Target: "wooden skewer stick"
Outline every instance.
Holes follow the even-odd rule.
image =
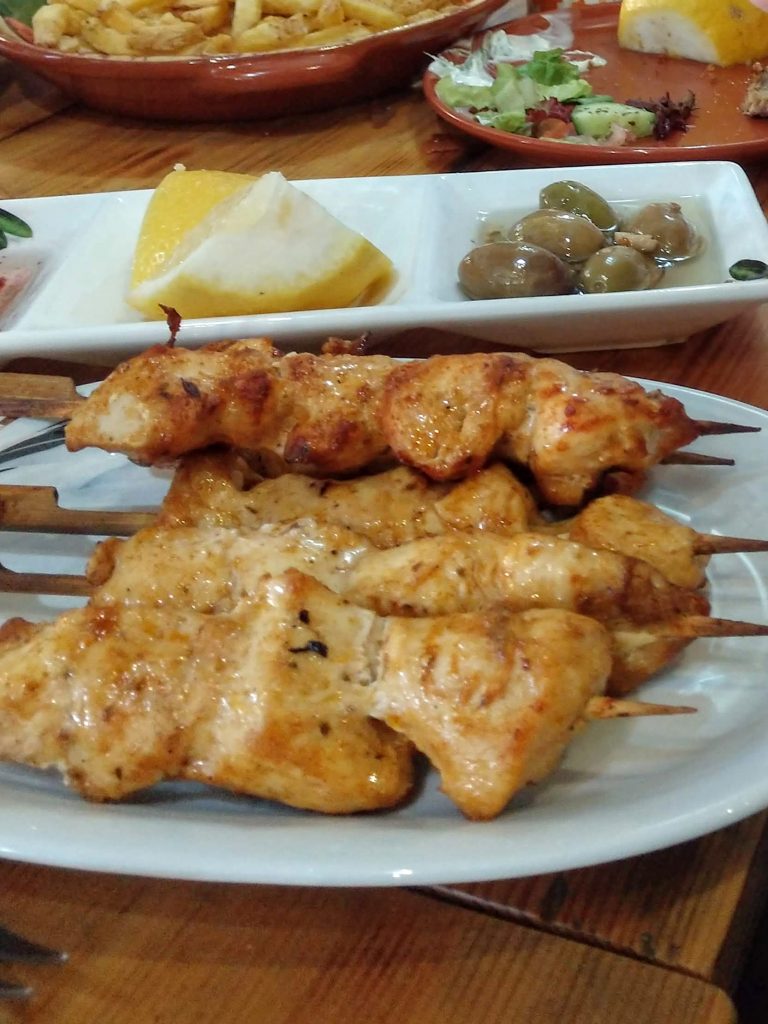
[[[677,451],[667,456],[661,460],[661,464],[666,465],[711,465],[734,466],[736,461],[732,458],[727,458],[707,455],[695,452]]]
[[[58,504],[58,493],[54,487],[44,486],[2,485],[0,489],[0,529],[25,532],[34,531],[61,534],[84,534],[128,536],[149,525],[156,519],[153,512],[99,510],[78,510],[61,508]]]
[[[760,432],[762,428],[758,426],[753,426],[706,420],[696,420],[694,423],[698,430],[700,436],[709,436],[736,433]]]
[[[622,626],[617,627],[613,632],[634,637],[645,634],[649,637],[690,639],[737,636],[768,636],[768,625],[699,615],[687,615],[657,623],[639,624],[629,624],[626,629]]]
[[[41,594],[71,596],[89,596],[92,590],[90,582],[83,576],[64,574],[37,573],[16,571],[9,569],[0,563],[0,593],[29,594]]]
[[[68,419],[76,407],[86,399],[79,395],[71,378],[60,376],[0,372],[0,416],[13,418],[22,416],[45,419]],[[694,420],[699,436],[707,436],[737,433],[759,432],[762,427],[708,420]]]
[[[696,713],[697,709],[691,706],[658,704],[625,699],[619,699],[606,696],[591,697],[585,708],[584,717],[589,720],[686,714]]]
[[[0,417],[6,419],[29,418],[37,420],[69,420],[73,414],[78,403],[62,400],[42,398],[38,399],[28,398],[0,398]]]
[[[54,487],[29,485],[0,485],[0,530],[15,532],[39,532],[86,535],[115,536],[128,536],[154,523],[156,514],[151,511],[64,509],[58,505],[58,493]],[[768,539],[741,538],[711,534],[698,534],[693,545],[693,554],[706,555],[728,553],[768,551]]]
[[[689,639],[723,637],[768,636],[768,625],[697,615],[688,615],[662,622],[637,625],[618,626],[611,630],[616,636],[659,638],[672,638]],[[73,574],[54,574],[13,571],[0,563],[0,593],[51,594],[67,596],[91,596],[92,586],[86,577]]]
[[[694,554],[707,555],[746,552],[755,552],[768,551],[768,540],[753,539],[704,534],[698,534],[693,545]]]
[[[70,418],[76,406],[85,400],[77,393],[73,380],[68,377],[30,374],[0,373],[0,416],[11,418],[26,417],[57,420]]]

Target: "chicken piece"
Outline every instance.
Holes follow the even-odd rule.
[[[741,105],[741,112],[750,117],[763,118],[768,117],[768,70],[759,63],[755,63],[752,68],[752,75],[748,81],[745,95]]]
[[[707,614],[708,606],[705,596],[670,584],[646,563],[607,551],[598,551],[568,540],[531,533],[521,533],[511,537],[453,535],[420,540],[388,550],[368,552],[351,563],[343,589],[349,599],[377,609],[380,614],[434,615],[501,603],[513,610],[528,608],[568,608],[607,623],[622,618],[637,624],[660,623],[681,615]]]
[[[260,580],[248,597],[238,600],[227,613],[206,617],[190,670],[203,679],[217,680],[215,700],[208,698],[192,729],[182,777],[308,809],[338,814],[396,806],[408,795],[413,783],[413,747],[405,737],[370,717],[370,689],[377,681],[377,660],[383,640],[383,624],[374,614],[344,602],[308,576],[293,571]]]
[[[623,495],[612,495],[597,499],[589,504],[568,524],[567,535],[570,539],[592,547],[598,547],[634,556],[653,566],[675,585],[692,589],[702,587],[706,582],[705,568],[709,560],[707,556],[696,554],[697,532],[651,505]]]
[[[65,614],[50,625],[33,627],[13,619],[0,632],[0,757],[9,760],[41,767],[56,766],[73,786],[91,799],[115,798],[150,785],[164,777],[179,774],[183,765],[185,728],[192,722],[199,694],[185,669],[202,617],[178,607],[171,630],[158,618],[156,609],[138,605],[130,607],[94,605]],[[151,662],[145,657],[152,650]]]
[[[417,541],[402,547],[365,554],[351,569],[343,591],[349,599],[375,609],[381,614],[430,615],[502,605],[514,611],[526,608],[565,608],[601,620],[611,630],[612,662],[606,693],[622,697],[670,665],[692,641],[692,637],[650,635],[642,630],[644,625],[672,622],[682,616],[706,615],[710,607],[704,595],[668,583],[660,573],[642,561],[603,550],[597,550],[560,538],[524,533],[508,538],[457,535]]]
[[[582,724],[588,700],[603,690],[612,659],[607,634],[594,620],[565,612],[534,610],[513,615],[498,608],[483,615],[460,615],[439,619],[391,619],[382,656],[380,676],[372,691],[371,713],[411,739],[439,772],[443,789],[469,818],[489,819],[499,814],[517,791],[548,776],[558,766],[567,743]]]
[[[264,575],[279,575],[292,568],[313,577],[335,592],[343,593],[348,570],[362,557],[377,550],[363,538],[346,528],[328,524],[318,524],[308,519],[253,531],[240,531],[222,528],[174,528],[150,527],[123,541],[113,537],[96,546],[86,569],[87,579],[98,588],[99,600],[163,606],[178,605],[206,614],[229,611],[237,600],[254,593]],[[147,566],[155,567],[150,574]]]
[[[455,484],[434,482],[412,469],[400,467],[373,475],[344,480],[312,478],[292,473],[267,480],[253,471],[242,457],[228,450],[191,454],[180,461],[156,522],[164,526],[198,525],[253,528],[307,517],[347,527],[382,549],[422,537],[439,535],[452,530],[483,530],[507,536],[527,529],[536,518],[536,508],[532,495],[507,468],[497,463]]]
[[[577,506],[609,470],[621,469],[628,480],[640,480],[647,469],[699,434],[679,402],[612,373],[583,373],[555,360],[510,353],[440,356],[406,364],[381,356],[287,354],[280,358],[263,338],[194,351],[158,346],[122,365],[86,401],[76,405],[65,436],[70,451],[92,446],[121,452],[143,463],[168,462],[187,452],[218,443],[249,450],[264,459],[270,476],[288,470],[318,474],[352,473],[396,459],[438,481],[467,477],[495,457],[529,468],[546,503],[563,506]]]
[[[540,516],[530,491],[504,466],[497,462],[461,481],[451,484],[430,481],[417,471],[401,467],[373,475],[346,480],[316,479],[290,474],[267,480],[253,471],[242,457],[228,450],[189,455],[181,460],[156,521],[163,526],[193,525],[253,528],[308,517],[349,528],[380,548],[391,548],[409,541],[459,530],[469,532],[480,530],[503,535],[533,530],[570,539],[594,548],[605,549],[646,561],[678,587],[697,588],[704,584],[708,557],[696,554],[698,533],[652,506],[626,495],[609,495],[589,503],[574,519],[546,523]]]
[[[249,641],[231,635],[215,616],[206,616],[173,604],[93,603],[0,648],[0,757],[25,764],[58,768],[73,787],[92,800],[119,799],[165,778],[188,778],[313,810],[339,814],[395,806],[405,798],[413,781],[412,748],[407,741],[354,707],[349,695],[372,681],[367,644],[372,643],[376,616],[344,604],[315,584],[306,603],[316,623],[331,622],[334,645],[327,658],[300,652],[315,634],[296,606],[298,591],[278,581],[254,588]]]
[[[250,339],[232,343],[221,343],[193,351],[177,347],[157,346],[117,368],[91,398],[76,411],[67,429],[67,446],[73,450],[92,445],[126,453],[137,461],[149,464],[169,462],[184,453],[220,443],[260,452],[275,473],[292,466],[328,473],[343,472],[374,464],[387,453],[387,444],[378,426],[380,393],[394,361],[384,357],[361,358],[342,354],[319,357],[297,353],[282,358],[267,339]]]
[[[163,778],[193,779],[297,806],[336,813],[391,806],[403,798],[411,785],[411,732],[440,773],[445,792],[470,818],[490,818],[501,812],[517,790],[551,773],[585,714],[589,699],[602,692],[611,662],[606,632],[596,621],[562,611],[534,611],[515,616],[503,610],[426,620],[386,620],[349,604],[306,575],[293,570],[261,580],[252,594],[235,601],[229,611],[205,616],[173,606],[95,602],[40,628],[15,627],[0,649],[0,758],[43,767],[56,766],[85,797],[114,800]]]
[[[387,382],[384,415],[388,441],[399,459],[438,479],[452,479],[475,470],[495,456],[529,468],[545,502],[560,506],[578,506],[606,471],[619,468],[637,475],[697,436],[697,430],[680,403],[657,392],[648,394],[638,385],[616,374],[580,372],[557,360],[500,354],[468,357],[441,356],[394,368]]]
[[[87,569],[88,580],[100,588],[101,599],[162,604],[180,601],[199,611],[220,611],[240,595],[251,592],[260,577],[294,568],[311,575],[335,591],[382,614],[439,615],[501,603],[513,609],[562,607],[609,622],[620,619],[640,624],[657,623],[683,615],[705,615],[709,608],[703,595],[671,584],[644,562],[607,551],[598,551],[562,538],[523,533],[512,536],[454,534],[422,539],[382,551],[346,528],[305,519],[245,532],[220,528],[149,528],[124,541],[112,538],[97,546]]]
[[[512,537],[456,534],[420,540],[382,551],[346,528],[305,520],[248,531],[214,528],[150,528],[123,542],[113,538],[98,546],[88,566],[88,579],[99,588],[100,601],[153,603],[159,606],[177,602],[201,612],[227,611],[234,601],[252,593],[264,573],[277,575],[291,568],[307,573],[346,598],[383,615],[429,616],[474,611],[501,605],[514,612],[534,608],[559,608],[590,615],[610,626],[619,622],[624,633],[614,641],[609,693],[624,694],[663,667],[689,643],[691,638],[644,636],[640,644],[626,630],[708,612],[705,596],[669,584],[647,564],[606,551],[599,552],[560,538],[521,533]],[[146,565],[162,567],[148,575]],[[624,665],[625,646],[632,661]]]

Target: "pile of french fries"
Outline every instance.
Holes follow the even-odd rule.
[[[35,44],[68,53],[83,53],[119,57],[244,53],[334,45],[419,21],[429,20],[463,5],[449,0],[50,0],[34,14],[32,24]]]

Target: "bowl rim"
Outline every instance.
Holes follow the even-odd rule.
[[[351,58],[368,50],[383,47],[406,34],[415,41],[423,37],[430,38],[439,29],[448,28],[455,23],[471,28],[472,18],[491,13],[504,6],[507,0],[451,0],[460,5],[432,18],[375,32],[358,39],[313,47],[300,47],[249,52],[237,52],[218,54],[113,56],[105,54],[69,53],[40,46],[22,36],[14,27],[15,19],[0,15],[0,54],[10,58],[34,58],[36,63],[51,65],[75,65],[122,70],[130,68],[152,69],[204,66],[243,65],[255,62],[291,64],[304,61],[309,53],[322,62],[340,53],[349,54]]]

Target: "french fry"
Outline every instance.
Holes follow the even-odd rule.
[[[274,18],[270,16],[262,19],[259,23],[241,33],[234,36],[234,44],[237,52],[257,52],[280,48],[284,44],[286,36],[280,23],[286,19]]]
[[[262,0],[263,9],[264,15],[279,15],[287,18],[296,14],[313,15],[317,12],[320,0]]]
[[[297,37],[286,44],[291,48],[306,48],[335,45],[354,41],[371,35],[373,31],[368,27],[357,23],[345,21],[341,24],[311,32],[302,38]]]
[[[34,40],[37,45],[48,48],[57,48],[64,35],[72,34],[72,11],[66,3],[54,3],[45,5],[37,10],[32,17],[32,27]]]
[[[347,18],[381,30],[397,27],[405,23],[405,17],[383,4],[374,2],[374,0],[341,0],[342,6]]]
[[[133,13],[140,14],[150,13],[151,14],[158,14],[171,8],[173,0],[120,0],[121,5]]]
[[[235,52],[234,42],[232,36],[227,33],[220,33],[216,35],[208,38],[200,45],[200,54],[215,55],[231,53]]]
[[[56,46],[56,49],[64,53],[74,53],[93,52],[88,51],[78,36],[66,35],[61,37]]]
[[[345,14],[340,0],[322,0],[314,19],[314,23],[317,30],[340,25],[345,21]]]
[[[134,51],[145,54],[177,53],[183,49],[203,41],[204,35],[200,26],[179,19],[168,11],[154,22],[143,22],[129,35],[129,43]]]
[[[119,3],[112,3],[100,13],[101,24],[127,37],[131,33],[142,24],[138,18]]]
[[[459,4],[454,0],[49,0],[32,17],[33,38],[38,45],[64,52],[126,57],[242,53],[341,45],[388,29],[434,18]]]
[[[228,10],[224,4],[215,3],[201,6],[191,9],[183,9],[177,8],[179,19],[198,25],[206,36],[207,36],[226,26],[228,22]],[[202,45],[203,40],[197,45]]]
[[[90,17],[85,20],[80,32],[81,38],[97,52],[107,55],[116,56],[128,56],[134,53],[125,34],[107,26],[95,17]]]
[[[66,0],[68,6],[76,10],[81,11],[89,15],[96,15],[99,9],[100,4],[100,0]]]
[[[235,0],[232,17],[231,28],[231,34],[236,38],[259,24],[262,18],[262,9],[261,0]]]

